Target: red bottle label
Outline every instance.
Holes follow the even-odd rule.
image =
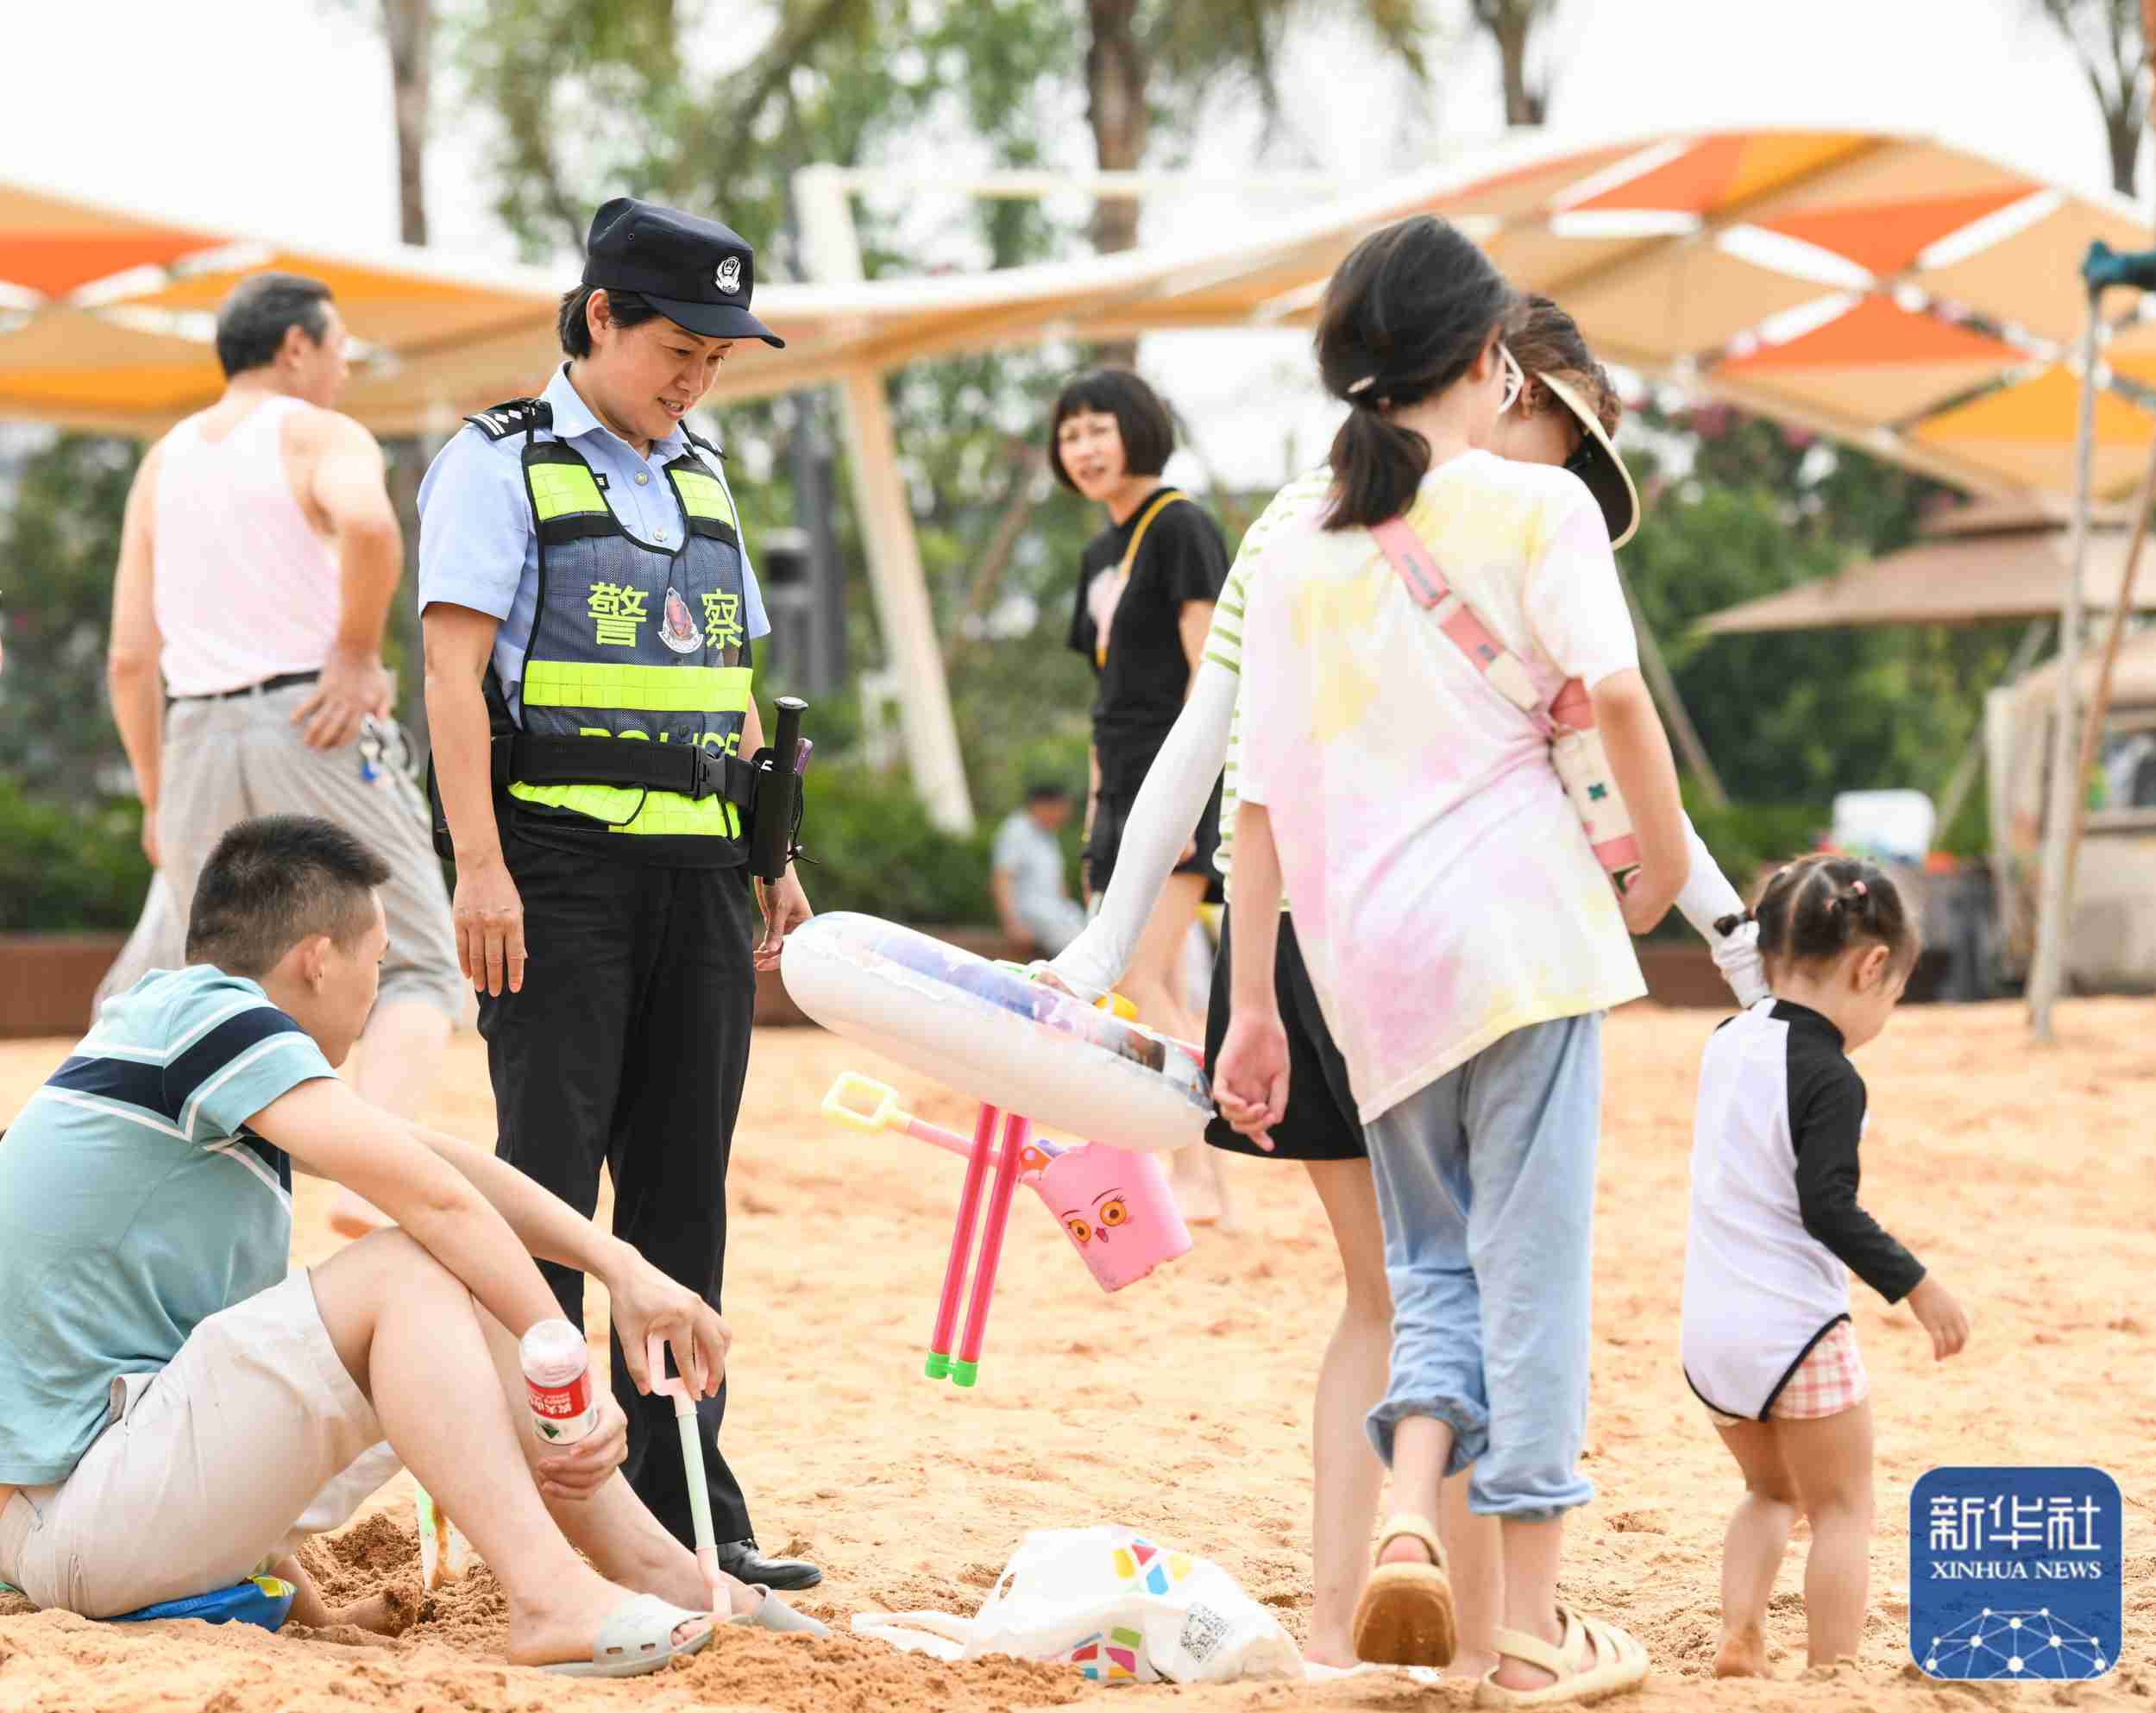
[[[527,1378],[527,1390],[535,1432],[541,1438],[558,1444],[583,1439],[598,1426],[599,1414],[593,1400],[589,1368],[564,1386],[544,1386]]]

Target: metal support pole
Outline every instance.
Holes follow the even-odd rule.
[[[2072,520],[2070,572],[2061,609],[2055,698],[2050,740],[2050,773],[2044,825],[2036,942],[2027,992],[2033,1036],[2040,1044],[2053,1042],[2052,1009],[2065,983],[2066,944],[2071,930],[2071,887],[2069,846],[2081,782],[2075,770],[2079,747],[2077,714],[2096,426],[2101,287],[2090,286],[2083,349],[2082,394],[2077,455],[2076,499]]]
[[[2107,717],[2117,658],[2134,608],[2134,595],[2140,561],[2149,528],[2151,508],[2156,502],[2156,439],[2152,439],[2149,458],[2134,502],[2134,522],[2121,574],[2121,587],[2081,734],[2077,777],[2086,780],[2099,754],[2103,725]],[[2077,794],[2066,862],[2070,887],[2076,871],[2087,815],[2085,794]]]
[[[864,368],[848,372],[839,390],[851,481],[885,646],[905,687],[899,714],[912,778],[933,822],[944,830],[965,835],[973,830],[974,820],[940,646],[937,639],[882,372]],[[844,176],[828,167],[808,167],[797,173],[794,185],[808,269],[819,281],[858,281],[864,274]]]

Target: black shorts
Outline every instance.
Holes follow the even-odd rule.
[[[1088,884],[1096,897],[1105,891],[1114,870],[1123,834],[1136,795],[1135,788],[1128,797],[1111,797],[1104,794],[1096,807],[1091,835],[1084,853]],[[1223,901],[1222,880],[1213,861],[1219,844],[1223,787],[1217,780],[1194,834],[1196,850],[1190,859],[1178,863],[1172,872],[1178,874],[1201,874],[1207,881],[1204,901],[1217,904]]]
[[[1276,948],[1275,994],[1287,1039],[1290,1082],[1285,1116],[1270,1131],[1274,1150],[1268,1154],[1216,1115],[1207,1128],[1206,1141],[1217,1148],[1263,1159],[1315,1161],[1367,1158],[1367,1147],[1343,1058],[1329,1033],[1287,911],[1281,911]],[[1229,1013],[1231,912],[1224,918],[1222,941],[1215,964],[1205,1035],[1207,1064],[1216,1063],[1223,1042]]]

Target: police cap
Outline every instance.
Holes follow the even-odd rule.
[[[632,198],[612,198],[599,209],[590,227],[582,283],[589,287],[636,293],[664,316],[692,332],[717,339],[758,338],[780,348],[785,343],[749,312],[754,271],[753,249],[723,224]]]

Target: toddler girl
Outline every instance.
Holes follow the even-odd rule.
[[[1810,1665],[1828,1664],[1858,1652],[1866,1610],[1872,1521],[1872,1412],[1850,1313],[1849,1272],[1893,1303],[1906,1298],[1941,1360],[1963,1348],[1969,1322],[1948,1292],[1857,1203],[1859,1143],[1865,1120],[1866,1088],[1846,1055],[1881,1034],[1917,960],[1919,936],[1892,882],[1876,866],[1851,860],[1814,856],[1781,869],[1753,910],[1772,995],[1722,1025],[1704,1054],[1698,1102],[1681,1325],[1683,1371],[1745,1477],[1746,1489],[1725,1536],[1719,1677],[1767,1674],[1763,1619],[1793,1521],[1801,1510],[1813,1534],[1804,1580]]]

